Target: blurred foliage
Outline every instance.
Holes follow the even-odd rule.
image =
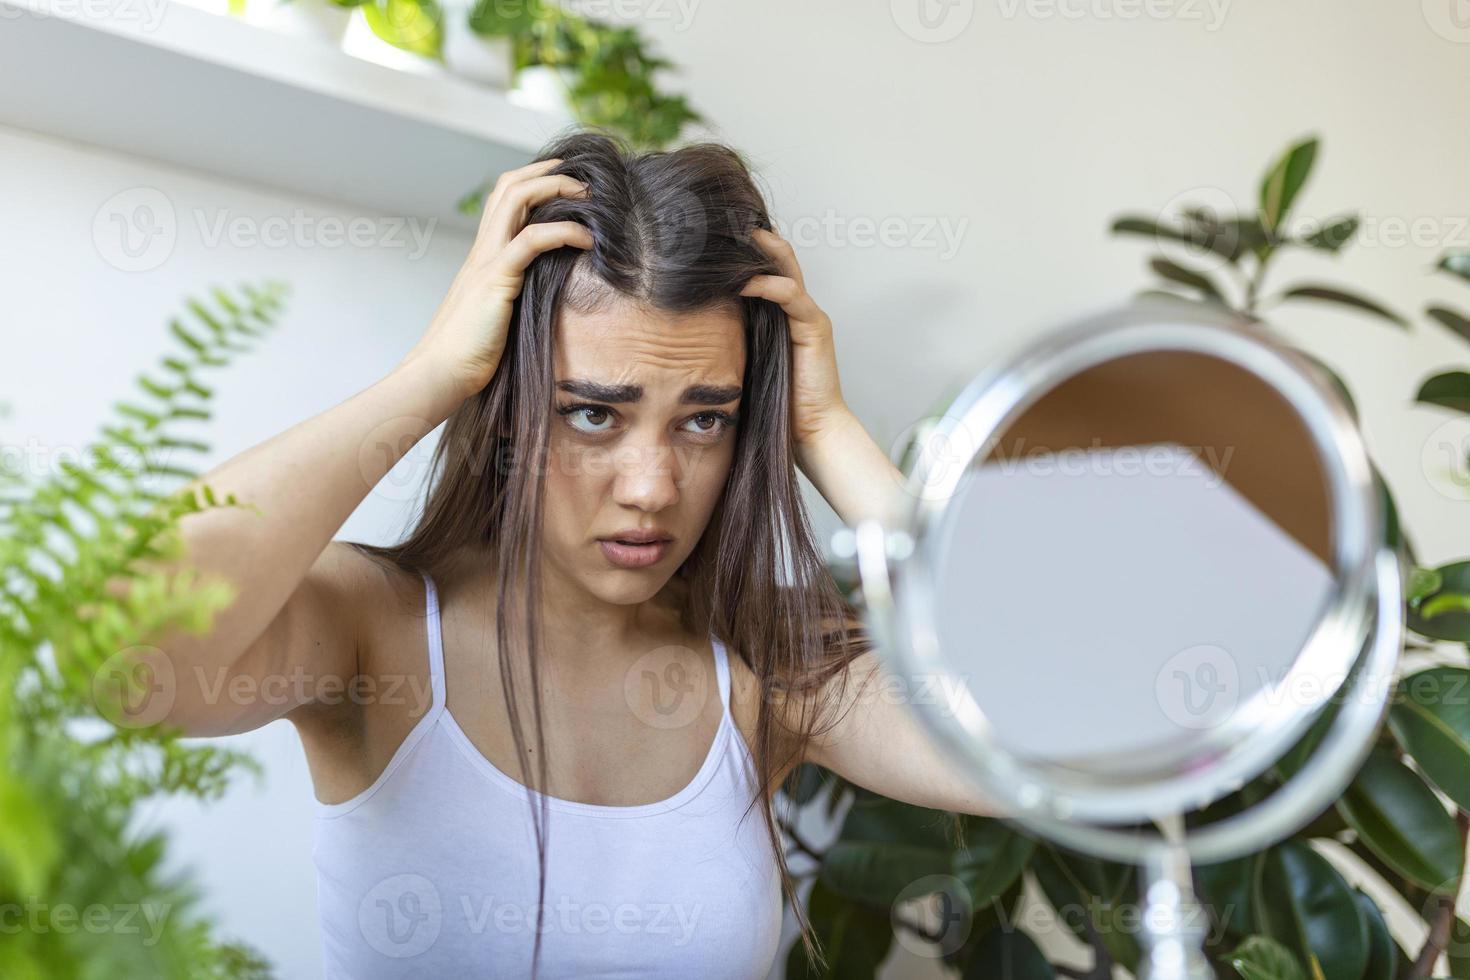
[[[168,492],[167,487],[199,476],[180,459],[209,450],[190,429],[208,420],[212,391],[201,378],[206,370],[223,367],[271,327],[282,303],[283,287],[269,284],[187,301],[187,312],[168,324],[177,350],[162,359],[156,372],[136,378],[140,397],[115,403],[113,419],[77,461],[58,451],[40,462],[7,452],[0,462],[0,790],[0,976],[10,980],[165,978],[260,980],[271,975],[266,963],[248,947],[223,940],[199,907],[200,896],[187,873],[166,869],[167,836],[139,830],[133,819],[139,803],[163,793],[215,800],[236,771],[260,771],[240,753],[194,744],[130,711],[157,680],[148,670],[147,641],[170,629],[206,633],[213,615],[233,598],[228,589],[159,570],[180,554],[179,519],[208,508],[239,505],[232,496],[219,501],[211,488]]]
[[[1449,661],[1402,677],[1376,746],[1340,799],[1289,840],[1238,860],[1194,868],[1197,891],[1213,920],[1205,951],[1220,977],[1244,980],[1404,980],[1429,977],[1440,952],[1447,953],[1452,977],[1470,978],[1470,924],[1455,915],[1454,899],[1464,874],[1470,791],[1470,560],[1419,568],[1387,484],[1378,476],[1387,538],[1409,570],[1406,593],[1411,646]],[[783,789],[793,865],[816,879],[806,903],[826,964],[811,964],[799,942],[789,952],[788,977],[872,978],[891,948],[892,931],[927,941],[941,939],[892,903],[906,885],[947,873],[969,892],[964,942],[941,957],[947,972],[969,978],[1112,977],[1118,967],[1132,975],[1139,960],[1136,914],[1130,930],[1118,910],[1141,907],[1134,868],[1067,851],[1004,821],[940,814],[879,797],[809,764],[796,771]],[[1310,303],[1407,331],[1412,321],[1391,306],[1339,283],[1295,280],[1269,289],[1268,273],[1293,252],[1335,257],[1353,241],[1360,221],[1352,212],[1319,221],[1290,221],[1319,155],[1319,141],[1308,138],[1288,148],[1262,177],[1254,211],[1224,214],[1196,205],[1171,216],[1127,215],[1113,222],[1114,234],[1144,237],[1185,257],[1150,256],[1148,266],[1161,282],[1145,294],[1160,302],[1198,303],[1235,312],[1244,329],[1264,329],[1263,307]],[[1024,878],[1033,881],[1056,918],[1092,951],[1092,965],[1084,970],[1049,965],[1011,914],[1012,895]],[[1406,952],[1391,936],[1381,909],[1308,843],[1331,839],[1349,848],[1369,875],[1400,896],[1428,927],[1426,946]],[[1273,767],[1237,792],[1186,818],[1194,828],[1228,816],[1283,784],[1311,753],[1332,713],[1330,707],[1312,730]],[[1422,383],[1415,401],[1450,413],[1470,413],[1469,369],[1436,374]],[[795,818],[811,807],[845,816],[835,842],[819,849],[795,836]],[[1470,315],[1449,303],[1426,308],[1426,318],[1470,342]],[[1470,249],[1445,253],[1434,270],[1447,283],[1470,284]],[[839,585],[857,602],[855,570],[849,561],[833,566]],[[967,844],[957,847],[935,831],[945,820],[959,827]],[[1352,405],[1348,386],[1320,360],[1310,358]],[[910,463],[925,428],[918,427],[902,458]]]
[[[617,25],[580,15],[551,0],[478,0],[466,14],[470,30],[483,38],[509,38],[514,73],[539,65],[553,70],[565,86],[567,106],[580,124],[618,134],[639,150],[664,149],[676,141],[687,124],[704,121],[685,96],[662,91],[657,74],[678,70],[674,62],[653,53],[637,27]],[[437,0],[330,0],[345,6],[363,6],[364,15],[375,34],[395,47],[442,61],[444,18],[451,15]],[[493,183],[489,182],[462,195],[458,209],[469,216],[477,215]]]

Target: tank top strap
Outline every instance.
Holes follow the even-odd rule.
[[[425,584],[426,622],[426,630],[428,643],[431,693],[433,709],[437,711],[443,709],[446,701],[445,674],[442,638],[442,624],[437,589],[433,580],[426,572],[420,572]]]
[[[717,682],[724,714],[731,715],[731,675],[726,647],[720,639],[711,634],[712,645],[714,654]]]

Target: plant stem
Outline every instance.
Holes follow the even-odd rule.
[[[1429,976],[1438,960],[1448,945],[1455,922],[1457,891],[1435,897],[1436,908],[1430,924],[1429,934],[1417,957],[1404,976],[1403,980],[1421,980]],[[1465,853],[1467,838],[1470,833],[1470,813],[1457,808],[1456,821],[1459,829],[1462,857]]]

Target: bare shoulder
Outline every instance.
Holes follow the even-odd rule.
[[[796,753],[799,742],[795,726],[788,720],[789,702],[774,694],[774,689],[762,680],[742,655],[731,649],[727,658],[730,667],[731,687],[731,714],[738,730],[751,752],[755,757],[762,703],[768,704],[772,719],[770,734],[774,741],[770,754],[777,766],[773,779],[769,784],[774,790],[796,766],[798,757]]]
[[[331,540],[309,572],[304,586],[318,595],[343,634],[352,637],[353,657],[337,671],[342,675],[317,679],[317,696],[292,710],[287,717],[299,727],[325,727],[339,731],[355,721],[357,702],[344,694],[375,662],[375,655],[382,647],[381,638],[392,633],[413,601],[413,576],[343,540]]]

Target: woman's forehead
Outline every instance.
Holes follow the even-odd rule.
[[[743,323],[737,308],[715,308],[693,312],[671,313],[649,309],[627,301],[606,305],[595,312],[580,312],[565,307],[560,313],[554,338],[554,361],[558,379],[572,376],[610,382],[650,380],[645,376],[662,372],[686,376],[696,375],[710,383],[739,384],[744,374],[745,348]]]

